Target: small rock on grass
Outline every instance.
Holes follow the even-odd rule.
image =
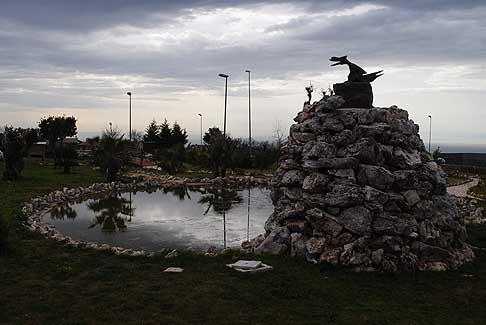
[[[167,268],[162,272],[167,273],[182,273],[184,269],[179,267],[169,267]]]

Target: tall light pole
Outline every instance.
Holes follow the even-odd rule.
[[[227,87],[228,79],[229,75],[224,74],[220,73],[219,77],[225,78],[225,95],[224,116],[224,122],[223,133],[223,137],[224,151],[223,149],[224,158],[223,158],[221,175],[224,179],[226,172],[226,152],[227,148],[226,133],[226,122],[227,102]]]
[[[227,84],[229,75],[224,74],[220,73],[219,76],[220,77],[225,78],[225,97],[224,114],[224,122],[223,133],[225,140],[226,138],[226,121],[227,103]]]
[[[202,121],[203,115],[200,113],[197,114],[200,116],[200,141],[202,147],[203,144],[203,126]]]
[[[244,71],[248,73],[248,97],[249,123],[249,154],[251,160],[252,154],[252,146],[251,127],[251,82],[250,84],[251,76],[251,71],[249,70]]]
[[[127,94],[129,97],[129,141],[131,142],[132,137],[131,124],[131,99],[132,94],[131,92],[127,92]]]
[[[432,120],[432,116],[430,115],[428,115],[429,119],[429,151],[428,149],[429,153],[431,153],[431,136]]]

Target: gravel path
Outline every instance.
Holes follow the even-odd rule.
[[[475,177],[469,182],[464,184],[453,186],[448,187],[447,190],[450,195],[453,195],[457,197],[462,197],[475,198],[469,195],[468,194],[468,190],[472,187],[478,185],[479,181],[479,177]]]

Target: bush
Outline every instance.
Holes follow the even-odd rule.
[[[106,176],[107,182],[116,181],[119,173],[123,165],[128,163],[128,156],[126,152],[127,141],[123,139],[125,137],[118,130],[114,129],[104,130],[95,154],[95,162]]]
[[[3,175],[3,179],[8,180],[16,180],[20,178],[24,167],[25,141],[22,135],[18,130],[11,127],[6,127],[5,130],[2,147],[5,149],[4,156],[5,163]]]
[[[185,146],[181,143],[173,146],[169,148],[163,149],[158,150],[156,156],[157,162],[159,167],[163,170],[170,174],[181,172],[184,170],[183,165],[185,158]]]
[[[76,149],[76,145],[72,144],[63,144],[61,148],[61,155],[60,153],[62,168],[63,166],[64,173],[70,173],[73,166],[78,166],[78,154]]]

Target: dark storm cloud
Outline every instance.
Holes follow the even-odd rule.
[[[296,76],[331,71],[327,60],[329,56],[347,54],[367,66],[428,66],[436,64],[479,64],[486,58],[486,8],[484,1],[314,1],[187,1],[137,1],[133,0],[77,1],[54,0],[48,1],[7,1],[2,2],[0,14],[0,85],[4,91],[9,90],[8,100],[14,102],[18,89],[24,88],[48,97],[61,92],[67,106],[74,106],[69,88],[57,87],[64,82],[82,89],[93,87],[86,92],[92,96],[109,96],[106,88],[121,86],[111,76],[139,76],[153,80],[143,85],[147,91],[174,93],[198,89],[209,90],[220,84],[215,75],[220,72],[227,72],[237,79],[243,79],[245,68],[255,69],[257,78],[285,80]],[[144,46],[150,43],[146,31],[152,28],[162,31],[179,26],[183,29],[186,23],[217,8],[241,8],[256,13],[270,3],[289,5],[302,15],[269,25],[261,35],[244,35],[240,42],[232,43],[231,39],[220,46],[214,46],[218,41],[218,31],[207,36],[196,31],[187,39],[175,39],[160,47]],[[381,6],[360,14],[334,14],[360,5]],[[111,43],[110,38],[121,37],[125,34],[135,33],[132,39],[120,45]],[[95,75],[84,84],[70,76],[75,72]],[[227,32],[225,18],[221,17],[220,34]],[[17,103],[24,107],[29,106],[28,94]],[[142,81],[127,80],[121,85],[137,85]],[[120,26],[137,30],[113,30]],[[26,79],[25,70],[33,76]],[[266,36],[257,42],[253,39]]]
[[[244,4],[253,4],[261,1],[217,0],[218,1],[199,0],[145,0],[141,1],[135,0],[7,0],[2,3],[0,17],[28,25],[47,29],[76,30],[89,30],[121,24],[129,24],[139,26],[146,26],[163,17],[169,20],[172,15],[176,15],[179,11],[192,8],[206,8],[229,7]]]

